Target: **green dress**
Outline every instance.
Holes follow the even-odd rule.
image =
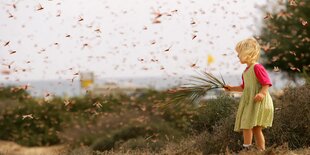
[[[255,95],[259,93],[262,87],[258,80],[257,79],[254,70],[254,65],[256,64],[252,64],[243,74],[244,82],[244,89],[240,101],[236,117],[234,131],[239,132],[243,130],[241,129],[251,129],[256,126],[261,126],[264,128],[273,126],[272,125],[274,112],[273,101],[268,91],[267,93],[263,100],[259,102],[255,102],[254,99]]]

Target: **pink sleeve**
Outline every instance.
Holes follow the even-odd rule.
[[[254,71],[258,80],[261,85],[267,85],[272,86],[272,84],[268,74],[266,70],[263,66],[264,65],[258,64],[257,63],[254,67]]]
[[[244,89],[244,79],[242,74],[242,84],[239,86],[243,87],[241,88]]]

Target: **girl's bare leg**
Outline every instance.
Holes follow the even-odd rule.
[[[263,150],[265,150],[265,141],[264,136],[262,131],[262,127],[261,126],[257,126],[253,128],[253,132],[255,139],[256,144],[258,149]]]
[[[243,129],[243,137],[244,141],[243,139],[243,144],[247,145],[251,145],[252,144],[252,140],[253,134],[252,129]]]

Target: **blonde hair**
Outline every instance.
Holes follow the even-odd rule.
[[[235,49],[239,55],[240,59],[248,63],[254,63],[258,61],[260,56],[260,48],[261,48],[259,44],[256,39],[252,38],[248,38],[248,39],[243,40],[237,43]]]

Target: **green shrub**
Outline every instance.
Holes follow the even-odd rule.
[[[213,127],[213,131],[211,132],[205,131],[200,134],[196,141],[196,144],[200,151],[201,149],[203,153],[204,154],[217,154],[225,152],[226,148],[228,148],[235,151],[240,149],[240,146],[242,146],[242,134],[235,132],[234,133],[234,129],[235,115],[233,114],[221,120],[214,126]]]
[[[120,100],[117,99],[112,96],[108,96],[104,97],[98,96],[85,95],[85,96],[78,97],[74,97],[69,99],[70,100],[73,102],[72,106],[69,108],[70,112],[79,112],[91,109],[96,109],[97,112],[109,112],[116,111],[116,110],[121,104]],[[100,105],[100,107],[96,107],[95,103],[99,103]]]
[[[101,151],[113,149],[117,149],[117,147],[122,146],[124,142],[127,144],[126,147],[132,146],[134,147],[130,149],[134,149],[135,144],[131,145],[129,141],[134,143],[136,139],[142,138],[146,139],[143,145],[139,145],[139,148],[150,148],[153,150],[159,150],[165,143],[166,139],[169,138],[172,140],[175,140],[183,134],[182,132],[174,128],[168,123],[161,118],[157,116],[152,116],[148,115],[148,112],[142,111],[139,109],[124,110],[120,113],[102,113],[97,116],[86,121],[79,122],[76,120],[72,122],[72,127],[66,129],[66,131],[61,134],[62,139],[67,142],[72,144],[75,147],[79,147],[81,144],[91,146],[95,150],[99,150]]]
[[[58,135],[66,128],[69,128],[69,125],[76,125],[68,123],[73,121],[84,122],[93,118],[95,114],[107,111],[112,111],[113,107],[117,107],[118,101],[111,97],[104,98],[88,96],[66,99],[73,103],[67,106],[64,105],[65,99],[57,97],[47,101],[40,99],[24,98],[28,94],[23,89],[13,88],[9,87],[7,88],[1,88],[0,95],[1,100],[0,105],[0,139],[14,141],[20,144],[28,146],[37,146],[58,144],[62,142]],[[100,103],[99,107],[93,104],[96,102]],[[24,117],[28,115],[30,117]]]
[[[0,87],[0,99],[3,100],[3,99],[5,100],[9,99],[21,101],[24,99],[29,97],[29,93],[24,89],[21,87],[7,86],[9,87]]]
[[[213,126],[219,121],[229,116],[234,112],[238,102],[234,99],[228,95],[222,94],[222,95],[215,99],[211,99],[206,101],[206,103],[204,103],[200,104],[203,105],[197,109],[198,114],[193,118],[192,128],[197,131],[200,132],[207,130],[209,131],[207,132],[212,132]]]
[[[171,104],[160,110],[162,110],[162,117],[165,121],[169,122],[172,126],[177,128],[180,130],[186,131],[191,130],[191,124],[193,120],[193,117],[197,114],[196,110],[197,109],[192,106],[194,105],[186,104],[179,104],[175,105]]]
[[[43,105],[40,105],[34,101],[30,101],[22,103],[12,101],[7,103],[7,107],[0,110],[0,139],[14,141],[20,144],[28,146],[36,146],[58,144],[60,141],[56,133],[62,130],[62,124],[65,120],[67,118],[65,113],[62,111],[60,106],[47,103]],[[29,117],[23,117],[26,115],[32,115]]]
[[[275,102],[275,115],[273,125],[271,129],[266,133],[266,140],[269,145],[276,144],[280,145],[287,142],[290,148],[296,149],[294,148],[309,147],[310,145],[310,96],[310,85],[304,85],[304,86],[293,88],[288,88],[284,90],[284,94]]]

